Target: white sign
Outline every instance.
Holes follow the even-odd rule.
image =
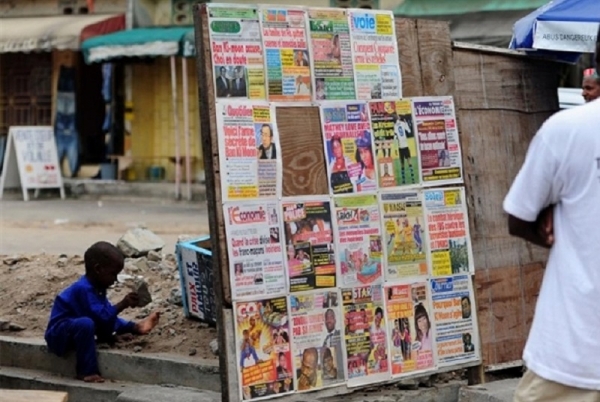
[[[537,21],[536,23],[533,48],[560,51],[590,53],[594,53],[599,23],[593,22],[567,21]]]
[[[29,200],[28,189],[38,189],[59,188],[62,200],[65,196],[54,135],[53,127],[41,126],[17,126],[10,127],[4,159],[2,175],[0,179],[0,200],[5,188],[14,188],[21,186],[25,202]]]

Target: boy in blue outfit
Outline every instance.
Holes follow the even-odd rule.
[[[159,322],[159,313],[155,312],[140,322],[131,322],[117,317],[124,309],[138,306],[138,295],[134,291],[128,294],[118,303],[113,305],[107,300],[106,291],[114,283],[124,266],[124,255],[112,244],[105,242],[96,242],[84,253],[85,275],[60,293],[55,299],[45,336],[49,351],[63,357],[68,350],[75,350],[77,364],[76,368],[77,378],[87,382],[104,382],[99,371],[96,353],[96,342],[113,342],[115,335],[128,334],[144,335],[150,332]]]

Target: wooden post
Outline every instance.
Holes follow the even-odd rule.
[[[217,309],[217,337],[219,345],[219,358],[221,382],[221,393],[223,402],[237,402],[241,400],[239,393],[233,324],[234,316],[232,306],[224,222],[222,204],[215,106],[215,96],[210,45],[208,39],[208,18],[205,5],[198,4],[194,8],[195,41],[197,54],[198,92],[200,96],[199,106],[202,146],[204,158],[206,177],[206,191],[213,259],[215,297]]]
[[[172,103],[174,123],[175,145],[175,197],[177,200],[180,199],[180,189],[181,173],[179,137],[180,132],[179,128],[179,124],[177,104],[177,84],[176,71],[175,56],[171,56],[170,59],[171,76],[172,96]]]
[[[187,198],[190,202],[192,198],[191,183],[191,171],[190,148],[190,133],[189,110],[189,95],[187,63],[186,57],[181,57],[182,65],[182,84],[183,118],[184,130],[185,152],[185,166]]]

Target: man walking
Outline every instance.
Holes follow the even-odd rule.
[[[515,392],[514,402],[537,402],[600,401],[600,338],[597,334],[600,324],[600,312],[598,298],[600,291],[600,259],[597,254],[600,244],[600,116],[600,99],[581,106],[557,113],[547,120],[532,140],[524,163],[504,201],[504,209],[509,215],[509,233],[541,246],[551,248],[529,336],[525,348],[523,358],[528,369]],[[596,63],[600,62],[598,42],[596,48]]]

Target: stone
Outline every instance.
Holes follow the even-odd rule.
[[[188,353],[189,356],[193,356],[197,354],[197,350],[195,348],[191,348]]]
[[[138,294],[139,299],[138,303],[138,307],[144,307],[152,302],[152,297],[149,291],[147,282],[143,278],[139,277],[135,280],[134,289]]]
[[[150,252],[149,250],[147,257],[149,261],[153,261],[158,262],[162,261],[162,257],[161,253],[153,250],[151,250]]]
[[[135,265],[131,263],[126,263],[124,267],[124,271],[129,273],[134,274],[140,272],[140,269]]]
[[[176,331],[173,329],[169,329],[169,333],[171,336],[175,336],[176,335]]]
[[[9,321],[3,320],[0,319],[0,332],[5,331],[15,332],[19,332],[24,330],[27,328],[23,326]]]
[[[123,253],[126,257],[137,257],[146,256],[151,251],[159,251],[166,246],[165,245],[164,241],[150,230],[143,228],[134,228],[127,231],[117,242],[117,246]]]
[[[141,352],[142,351],[142,347],[140,346],[135,346],[133,349],[134,352],[137,353]]]
[[[183,306],[182,293],[180,288],[175,288],[173,289],[172,289],[169,297],[167,301],[171,304],[182,307]]]
[[[9,257],[5,257],[3,260],[4,265],[12,266],[21,262],[28,262],[30,261],[27,257],[15,255]]]
[[[68,262],[68,258],[66,257],[60,257],[57,262],[57,267],[62,268],[66,267],[66,266]]]
[[[152,271],[158,271],[160,268],[160,263],[159,263],[155,261],[147,261],[147,267]]]
[[[213,339],[209,344],[209,346],[211,350],[214,355],[218,355],[219,353],[219,346],[218,341],[217,339]]]
[[[185,242],[191,240],[192,240],[197,236],[193,236],[188,234],[182,234],[184,235],[179,235],[177,239],[177,243]]]
[[[141,272],[145,271],[149,269],[149,262],[146,257],[141,257],[134,260],[133,259],[133,263]]]
[[[134,281],[135,277],[131,275],[125,274],[118,274],[117,277],[117,281],[120,283],[130,283]]]

